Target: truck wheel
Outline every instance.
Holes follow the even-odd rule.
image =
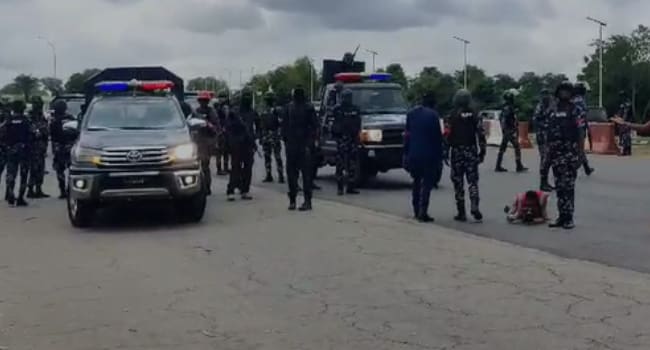
[[[207,202],[205,193],[202,192],[187,199],[177,200],[176,204],[175,202],[176,209],[182,222],[189,223],[198,223],[203,219],[205,212]]]
[[[374,168],[364,167],[362,162],[357,169],[359,169],[359,173],[357,177],[357,185],[358,187],[362,187],[368,184],[369,181],[377,176],[378,172],[378,170]]]
[[[69,220],[74,227],[80,228],[84,228],[90,226],[94,217],[94,214],[96,210],[96,206],[92,202],[74,199],[69,196],[68,195],[67,204]]]

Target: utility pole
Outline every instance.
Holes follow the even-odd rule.
[[[53,64],[53,78],[57,78],[57,57],[56,48],[53,42],[43,36],[38,36],[37,38],[46,42],[50,48],[52,52]]]
[[[376,57],[378,54],[378,52],[372,50],[366,49],[366,52],[370,53],[372,56],[372,62],[373,72],[376,72],[376,64],[375,66]]]
[[[463,38],[457,36],[453,36],[453,38],[463,43],[464,49],[464,88],[467,89],[468,83],[468,69],[467,50],[468,46],[471,42]]]
[[[595,23],[599,25],[599,40],[598,44],[599,48],[599,108],[603,108],[603,52],[604,48],[603,35],[603,28],[607,26],[607,23],[603,21],[590,17],[586,17],[586,19]]]
[[[313,104],[314,98],[314,79],[314,64],[312,59],[308,57],[310,73],[310,102],[312,102]]]

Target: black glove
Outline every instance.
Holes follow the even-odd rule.
[[[479,164],[482,164],[484,162],[486,154],[486,150],[485,149],[481,149],[481,150],[479,154]]]

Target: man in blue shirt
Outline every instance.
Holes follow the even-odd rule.
[[[404,145],[404,167],[410,174],[413,179],[412,194],[412,203],[415,218],[421,222],[433,222],[434,220],[428,213],[430,194],[435,182],[442,168],[443,154],[443,141],[439,115],[435,108],[435,98],[433,93],[424,93],[421,105],[414,107],[407,115]]]

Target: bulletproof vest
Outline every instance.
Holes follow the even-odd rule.
[[[51,138],[52,142],[66,144],[72,143],[76,140],[71,136],[66,134],[63,130],[63,124],[69,121],[73,121],[75,119],[71,115],[67,114],[61,116],[54,116],[54,120],[51,125]]]
[[[293,102],[288,106],[287,115],[287,120],[283,120],[284,126],[284,133],[288,143],[293,144],[307,144],[313,137],[313,130],[316,126],[312,124],[312,116],[309,114],[313,113],[311,106],[305,103],[297,103]]]
[[[240,109],[239,111],[239,115],[241,119],[241,120],[248,129],[248,130],[252,135],[254,131],[254,126],[256,121],[257,115],[255,111],[251,108],[246,108],[248,109]]]
[[[30,114],[31,121],[35,134],[35,141],[43,141],[47,142],[49,138],[48,131],[48,123],[42,114]]]
[[[579,127],[578,123],[579,113],[579,108],[572,103],[569,103],[564,106],[557,106],[549,116],[548,125],[548,131],[547,133],[549,142],[555,141],[576,142],[579,140]]]
[[[502,109],[501,115],[501,119],[506,128],[514,128],[516,124],[516,111],[514,106],[513,105],[505,104]]]
[[[267,109],[262,115],[261,122],[261,127],[264,132],[273,132],[277,131],[280,127],[280,123],[279,112],[276,107]]]
[[[361,116],[360,111],[357,107],[353,106],[346,106],[340,105],[335,112],[335,119],[333,127],[333,132],[338,135],[343,136],[349,136],[354,137],[358,135],[360,131],[361,127]]]
[[[448,122],[450,128],[450,132],[448,136],[448,141],[451,146],[471,146],[477,144],[477,131],[478,116],[473,110],[459,110],[453,112]]]
[[[25,144],[29,143],[31,135],[31,126],[29,120],[23,115],[13,115],[6,120],[5,129],[6,132],[5,137],[6,144],[10,146],[18,144]]]
[[[548,125],[548,119],[551,107],[550,103],[546,105],[540,102],[536,107],[534,118],[535,127],[540,131],[546,129]]]

